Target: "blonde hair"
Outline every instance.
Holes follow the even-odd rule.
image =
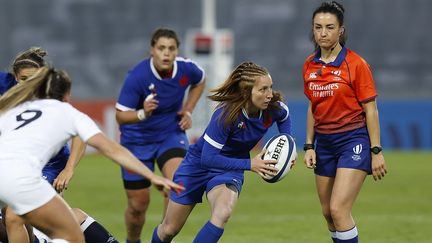
[[[0,114],[1,114],[27,101],[39,99],[52,99],[63,100],[64,95],[70,91],[71,85],[71,81],[67,73],[62,70],[57,70],[53,68],[46,67],[42,67],[30,78],[25,82],[14,86],[2,96],[0,98]]]
[[[257,78],[263,76],[269,75],[268,71],[264,68],[252,62],[243,62],[235,68],[222,85],[210,91],[212,95],[208,96],[209,99],[219,102],[218,107],[224,107],[223,119],[225,120],[225,125],[227,126],[234,123],[237,119],[242,109],[251,99],[251,92]],[[269,113],[268,110],[276,109],[276,102],[282,100],[281,92],[273,91],[273,97],[269,104],[269,108],[264,112],[264,116],[268,117]]]

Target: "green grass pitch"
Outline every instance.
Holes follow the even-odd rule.
[[[383,181],[375,182],[372,177],[368,177],[353,210],[353,215],[357,223],[361,242],[389,243],[394,242],[432,242],[432,152],[384,152],[389,172]],[[240,199],[220,241],[223,242],[331,242],[320,208],[315,189],[313,172],[305,168],[303,161],[303,154],[299,154],[297,164],[291,172],[280,182],[273,184],[266,183],[252,172],[246,172],[245,183]],[[126,197],[122,187],[119,166],[99,155],[89,155],[84,157],[77,169],[71,185],[65,195],[66,201],[73,207],[81,208],[100,222],[123,243],[125,239],[124,218],[123,214],[126,203]],[[176,243],[191,242],[203,224],[209,219],[210,213],[207,203],[204,198],[204,203],[197,205],[180,234],[175,239]],[[153,227],[161,221],[162,197],[156,189],[152,188],[152,201],[147,214],[147,221],[142,233],[142,242],[149,242]]]

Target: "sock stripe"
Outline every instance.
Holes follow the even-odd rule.
[[[89,215],[85,220],[80,226],[80,227],[83,232],[94,222],[96,221],[91,217]]]
[[[355,225],[352,229],[345,231],[337,231],[337,238],[341,240],[347,240],[352,239],[358,236],[358,231],[356,226]]]

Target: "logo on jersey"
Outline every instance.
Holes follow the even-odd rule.
[[[179,80],[179,82],[180,86],[184,86],[183,87],[188,85],[189,81],[189,77],[185,75]]]
[[[332,71],[331,72],[331,73],[337,76],[341,76],[342,71],[340,70],[334,70]]]
[[[237,126],[239,129],[245,129],[246,127],[245,123],[242,121],[240,122],[239,123]]]
[[[151,83],[148,87],[149,91],[153,94],[156,94],[156,88],[154,84],[155,83]]]
[[[362,151],[362,144],[359,144],[353,147],[354,156],[353,154],[352,158],[353,160],[358,161],[362,158],[361,157],[360,155]]]
[[[316,79],[317,77],[317,72],[311,72],[309,75],[309,79]]]
[[[342,71],[340,70],[334,70],[330,72],[334,75],[336,76],[334,78],[333,76],[333,81],[337,81],[341,80],[341,76],[340,78]]]
[[[324,85],[316,83],[311,82],[310,84],[309,82],[309,90],[313,91],[312,92],[312,96],[315,97],[326,97],[333,96],[334,94],[334,90],[340,89],[339,88],[339,84],[335,83],[326,84]]]
[[[270,116],[268,116],[263,122],[264,127],[267,128],[271,127],[272,123],[272,117]]]

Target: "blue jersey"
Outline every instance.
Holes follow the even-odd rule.
[[[271,126],[276,122],[279,130],[278,132],[291,134],[291,120],[288,108],[284,103],[279,102],[279,109],[261,112],[258,118],[252,118],[247,115],[246,110],[243,109],[235,123],[229,126],[225,126],[223,117],[224,107],[218,108],[214,113],[204,133],[199,139],[196,144],[190,146],[188,153],[184,162],[188,163],[193,163],[197,165],[201,168],[216,171],[239,170],[239,171],[250,170],[250,152]],[[267,115],[262,114],[268,111]]]
[[[43,170],[45,171],[50,169],[54,169],[58,171],[57,175],[66,165],[67,160],[70,154],[70,151],[66,143],[66,145],[53,157],[50,160],[46,165]],[[12,74],[8,73],[0,72],[0,95],[2,95],[8,90],[18,83],[17,82]]]
[[[17,84],[17,83],[14,76],[10,73],[8,73],[0,72],[0,95],[2,95],[8,90],[12,87]]]
[[[202,68],[193,62],[189,60],[177,57],[174,64],[172,76],[169,78],[162,79],[153,64],[153,59],[145,59],[137,65],[128,73],[120,93],[116,106],[117,109],[121,111],[138,110],[143,108],[143,104],[146,97],[151,94],[157,94],[155,99],[159,101],[158,108],[153,111],[150,117],[137,123],[120,125],[121,139],[121,144],[143,144],[163,141],[170,133],[182,131],[178,124],[180,119],[177,114],[182,108],[183,101],[186,89],[191,85],[195,85],[204,81],[205,74]]]

